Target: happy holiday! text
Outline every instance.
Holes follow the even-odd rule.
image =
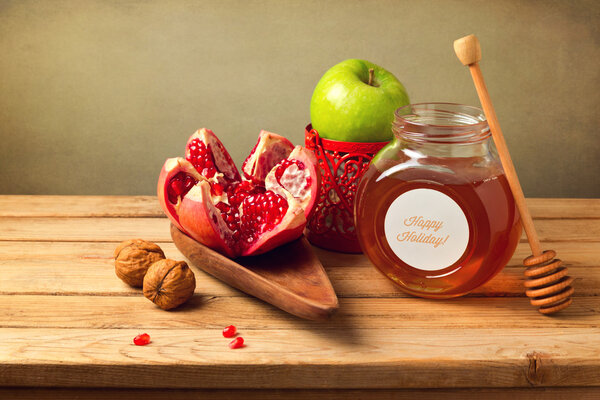
[[[420,216],[413,216],[404,220],[404,225],[409,226],[418,227],[423,230],[427,230],[432,229],[436,232],[444,226],[442,221],[431,220],[427,220]]]
[[[419,232],[415,231],[404,231],[397,235],[396,239],[400,242],[412,242],[430,244],[435,248],[445,244],[450,235],[442,236],[437,236],[432,233]],[[425,219],[423,216],[412,216],[404,220],[404,225],[409,227],[418,228],[424,231],[431,231],[436,232],[442,228],[444,224],[443,221]]]

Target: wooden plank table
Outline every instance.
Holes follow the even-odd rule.
[[[568,263],[575,288],[574,304],[564,313],[550,317],[539,315],[524,296],[521,260],[530,253],[524,238],[506,269],[484,287],[463,298],[443,301],[413,298],[403,294],[373,268],[365,257],[317,250],[340,300],[340,310],[326,323],[301,320],[234,289],[196,269],[197,291],[190,303],[170,313],[157,308],[138,291],[125,285],[114,275],[113,251],[119,241],[138,237],[159,243],[169,258],[184,259],[170,240],[168,219],[164,218],[154,197],[86,196],[0,196],[0,398],[131,398],[160,399],[220,398],[273,399],[285,394],[290,398],[422,398],[532,398],[600,398],[600,199],[534,199],[528,200],[542,241]],[[230,350],[220,331],[229,324],[235,324],[248,345],[244,349]],[[153,343],[142,348],[132,344],[132,337],[143,332],[150,333]]]

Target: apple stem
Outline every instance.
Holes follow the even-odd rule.
[[[374,70],[375,69],[371,68],[369,70],[369,76],[368,85],[373,86],[374,74]]]

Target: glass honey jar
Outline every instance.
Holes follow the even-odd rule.
[[[515,202],[491,138],[490,131],[483,112],[479,108],[449,103],[423,103],[410,105],[397,110],[393,124],[394,139],[375,156],[359,184],[355,206],[355,224],[359,241],[364,252],[378,270],[404,290],[413,295],[430,298],[449,298],[463,295],[486,283],[505,266],[514,252],[521,235],[521,223]]]

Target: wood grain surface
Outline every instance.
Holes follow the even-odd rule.
[[[149,389],[161,389],[157,394],[175,398],[277,398],[289,392],[290,398],[438,398],[505,398],[596,398],[600,387],[600,223],[600,200],[527,199],[540,237],[560,254],[575,279],[576,296],[570,309],[550,318],[533,311],[523,293],[521,260],[530,253],[526,243],[520,243],[508,266],[485,286],[463,298],[444,301],[418,299],[403,294],[373,268],[365,257],[315,249],[339,297],[339,310],[330,320],[321,322],[301,320],[196,270],[197,292],[189,303],[169,313],[157,308],[137,290],[124,285],[114,274],[112,252],[119,241],[137,237],[158,242],[169,258],[185,259],[171,241],[168,220],[162,217],[153,197],[130,197],[0,196],[0,386],[0,398],[60,397],[65,398],[154,398]],[[228,324],[235,324],[248,345],[244,349],[230,350],[220,331]],[[144,347],[133,346],[132,337],[144,331],[151,335],[152,343]],[[87,392],[84,388],[110,388],[103,392]]]
[[[0,398],[27,400],[37,400],[45,398],[67,400],[79,400],[83,399],[100,400],[110,399],[115,400],[163,400],[167,398],[171,400],[230,400],[234,399],[255,400],[273,400],[277,399],[300,400],[330,400],[334,399],[353,400],[430,400],[449,399],[472,400],[504,400],[508,399],[515,400],[597,400],[599,391],[596,387],[527,388],[423,389],[266,389],[121,389],[104,388],[91,391],[86,389],[78,388],[14,388],[0,389]]]

